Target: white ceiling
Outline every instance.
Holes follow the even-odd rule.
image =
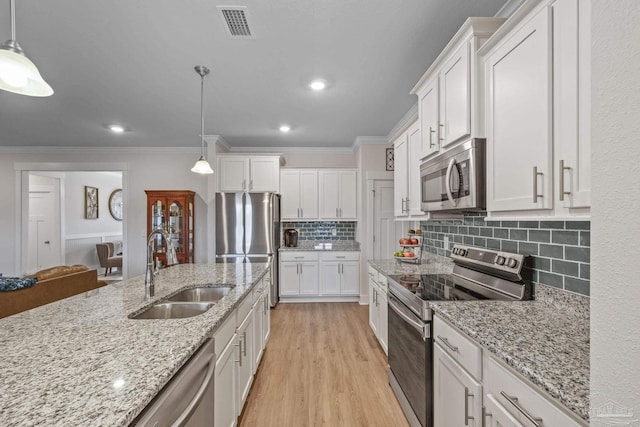
[[[409,91],[468,16],[493,16],[506,0],[248,0],[227,2],[204,0],[16,0],[16,39],[56,92],[50,98],[33,98],[0,91],[0,146],[130,147],[199,147],[200,121],[200,78],[192,68],[200,63],[212,69],[205,83],[205,135],[220,135],[233,147],[350,147],[357,136],[385,136],[416,101]],[[216,5],[247,5],[256,37],[252,39],[231,39],[226,33]],[[9,0],[0,5],[0,40],[10,39]],[[313,92],[305,86],[314,77],[325,77],[332,87],[322,93]],[[129,131],[116,136],[105,128],[112,123],[123,124]],[[277,129],[283,122],[293,126],[290,134],[281,134]]]

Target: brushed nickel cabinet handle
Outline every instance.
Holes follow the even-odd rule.
[[[464,414],[465,416],[465,425],[468,425],[468,421],[470,420],[474,420],[474,417],[468,415],[468,401],[469,397],[473,397],[474,395],[470,393],[468,387],[465,387],[465,398],[464,396],[465,402]]]
[[[429,130],[429,148],[431,148],[435,145],[433,142],[433,133],[435,133],[435,131],[430,125]]]
[[[565,169],[571,171],[571,167],[565,167],[564,162],[564,160],[560,160],[559,163],[559,199],[560,201],[564,201],[564,197],[565,195],[569,195],[572,193],[569,191],[565,191],[564,176]]]
[[[482,410],[482,425],[483,427],[486,426],[486,418],[492,416],[492,413],[486,411],[486,409],[483,405]]]
[[[440,141],[444,141],[446,139],[444,138],[446,129],[444,124],[439,124],[439,126],[441,129],[440,133],[440,137],[439,139]]]
[[[538,193],[538,176],[543,176],[543,172],[538,172],[538,167],[534,165],[533,170],[533,200],[532,200],[534,204],[537,203],[538,199],[543,197],[543,195],[539,194]]]
[[[437,338],[447,346],[450,350],[454,352],[458,352],[459,347],[453,345],[449,343],[448,339],[439,335],[437,335]]]
[[[241,342],[237,343],[239,344],[234,344],[234,346],[239,348],[239,352],[238,353],[239,359],[236,359],[235,362],[239,363],[239,366],[242,366],[242,355]]]
[[[247,344],[247,334],[246,330],[243,334],[244,345],[243,348],[243,354],[246,358]]]
[[[511,396],[501,390],[501,395],[512,405],[524,416],[536,427],[541,427],[542,423],[542,418],[533,416],[527,411],[518,404],[518,398],[515,396]]]

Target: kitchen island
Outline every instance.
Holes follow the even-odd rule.
[[[156,298],[145,302],[144,275],[15,315],[0,320],[0,347],[3,353],[0,368],[0,426],[47,425],[92,426],[128,426],[184,364],[213,333],[268,270],[269,264],[182,264],[160,271],[155,280]],[[134,320],[127,317],[141,311],[153,303],[186,288],[205,284],[231,285],[234,289],[205,313],[194,317],[168,320]]]

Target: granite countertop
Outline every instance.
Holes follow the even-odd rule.
[[[416,274],[442,274],[451,273],[453,268],[453,264],[450,258],[449,258],[423,252],[421,264],[416,264],[404,262],[394,259],[381,259],[369,260],[369,264],[377,270],[387,276],[391,275]]]
[[[336,240],[332,241],[322,240],[310,240],[300,241],[299,239],[297,247],[289,247],[281,246],[278,251],[360,251],[360,246],[359,242],[350,240]],[[328,249],[324,247],[324,243],[330,243],[332,247]],[[323,249],[317,249],[314,247],[323,243]]]
[[[234,286],[230,293],[202,315],[184,319],[160,320],[132,320],[127,316],[150,305],[145,299],[144,275],[107,286],[0,320],[0,347],[3,353],[0,368],[0,423],[3,427],[31,425],[106,426],[128,426],[157,393],[198,349],[266,272],[269,264],[182,264],[161,271],[155,278],[156,301],[171,295],[184,288],[205,284]]]
[[[581,418],[588,421],[589,399],[589,314],[587,298],[575,296],[580,302],[575,304],[572,297],[567,297],[567,292],[553,291],[543,286],[538,285],[536,301],[455,301],[431,302],[430,306],[435,313],[458,328],[501,361],[528,379]],[[423,265],[399,264],[394,260],[372,260],[369,264],[385,275],[413,272],[417,274],[446,273],[446,262],[436,255],[431,255]]]

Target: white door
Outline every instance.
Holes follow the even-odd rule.
[[[395,216],[400,217],[407,216],[408,212],[406,199],[408,198],[408,178],[407,161],[408,157],[407,134],[403,133],[394,143],[394,192]]]
[[[319,215],[318,200],[318,170],[305,170],[300,172],[300,200],[301,218],[306,219],[317,219]]]
[[[300,219],[301,193],[300,171],[283,170],[280,175],[281,199],[281,216],[282,220],[296,220]]]
[[[334,261],[321,261],[320,266],[320,293],[323,295],[340,295],[341,266],[341,263]]]
[[[395,252],[396,244],[399,238],[401,232],[395,220],[394,213],[394,181],[390,180],[374,180],[373,223],[373,259],[388,259]]]
[[[52,185],[44,185],[30,186],[29,197],[28,253],[27,271],[32,272],[62,264],[62,257],[60,231],[59,198],[59,181],[51,177]]]
[[[300,267],[300,295],[318,295],[319,289],[319,281],[318,262],[303,262],[299,263]]]
[[[249,159],[244,157],[219,157],[219,188],[221,192],[238,192],[248,190],[247,178],[249,174]]]
[[[249,177],[248,190],[254,192],[279,192],[279,159],[266,157],[264,158],[258,157],[250,158],[250,173]]]
[[[423,158],[439,151],[441,134],[441,130],[439,125],[438,94],[438,77],[436,76],[427,84],[423,92],[420,93],[419,116],[420,114],[420,127],[422,130],[422,140],[420,158]]]
[[[297,296],[300,292],[300,278],[299,274],[300,270],[300,264],[296,262],[282,262],[280,266],[279,276],[280,280],[279,288],[280,296]]]
[[[339,198],[338,193],[339,179],[337,171],[319,171],[319,189],[320,211],[320,219],[338,219]]]
[[[357,219],[357,176],[356,171],[339,171],[339,184],[338,188],[339,198],[339,219]]]
[[[360,266],[359,262],[341,262],[340,265],[341,293],[343,295],[359,295],[359,276],[360,278],[359,272]]]
[[[441,77],[441,90],[440,117],[444,125],[444,135],[439,135],[443,140],[443,147],[460,140],[470,134],[471,124],[471,112],[470,71],[469,66],[470,44],[465,42],[444,66]]]

